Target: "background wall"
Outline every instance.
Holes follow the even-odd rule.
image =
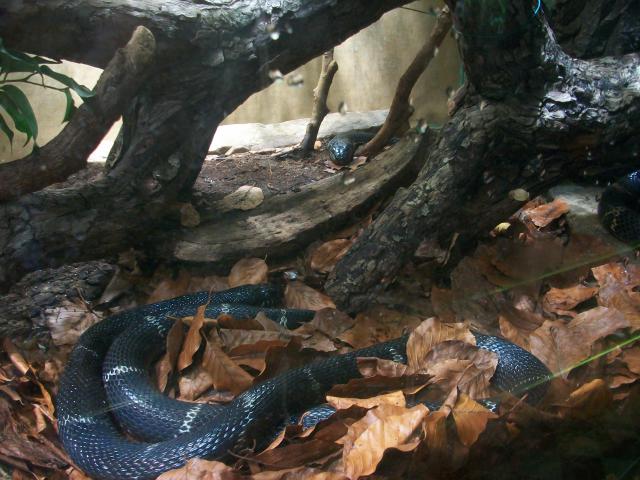
[[[335,57],[340,67],[333,83],[328,101],[331,111],[337,111],[342,102],[348,111],[362,111],[389,108],[398,80],[427,38],[435,22],[434,15],[414,11],[429,12],[442,6],[441,0],[420,0],[386,14],[379,21],[350,38],[335,49]],[[316,85],[321,66],[321,59],[317,58],[252,96],[225,120],[225,124],[254,122],[271,123],[308,117],[312,108],[313,89]],[[422,118],[433,124],[443,123],[446,118],[446,104],[448,92],[460,85],[460,62],[455,42],[449,33],[431,64],[414,89],[413,102],[416,109],[413,119]],[[65,99],[62,93],[29,85],[20,85],[29,97],[39,122],[38,145],[44,145],[62,129],[61,121],[64,113]],[[101,73],[100,69],[64,61],[56,70],[71,76],[81,84],[92,87]],[[0,161],[9,161],[26,155],[31,152],[32,145],[23,146],[26,137],[18,132],[14,137],[13,146],[0,132]],[[112,142],[119,127],[115,125],[107,137]]]

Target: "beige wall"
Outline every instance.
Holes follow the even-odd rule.
[[[335,57],[340,66],[329,96],[329,108],[336,112],[339,104],[344,101],[349,111],[361,111],[388,108],[392,99],[398,79],[407,67],[429,34],[435,22],[435,17],[403,9],[396,9],[382,17],[380,21],[355,35],[336,48]],[[317,82],[322,60],[315,59],[289,75],[301,74],[304,81],[301,86],[289,86],[286,81],[279,81],[251,97],[226,119],[224,123],[271,123],[309,116],[311,112],[312,92]],[[456,88],[459,84],[459,59],[455,43],[449,34],[438,53],[414,90],[413,101],[416,111],[413,119],[424,118],[430,123],[442,123],[446,117],[447,87]],[[24,89],[30,99],[39,123],[38,145],[43,145],[57,134],[62,128],[61,120],[64,112],[65,100],[63,93],[27,85]],[[72,77],[77,81],[89,87],[94,85],[100,73],[99,69],[69,62],[65,62],[55,69]],[[31,144],[21,147],[26,137],[18,132],[15,136],[12,149],[5,135],[0,133],[0,162],[22,157],[31,151]],[[421,0],[408,5],[408,7],[426,11],[431,7],[443,5],[440,0]],[[117,129],[113,128],[108,137],[113,139]]]
[[[328,104],[331,111],[336,111],[343,100],[350,111],[362,111],[389,108],[398,79],[408,66],[430,33],[435,22],[435,17],[400,8],[387,13],[379,21],[348,39],[335,49],[335,58],[340,65],[329,94]],[[321,58],[316,58],[287,76],[301,75],[305,83],[298,87],[288,85],[286,81],[279,81],[252,96],[226,119],[224,123],[277,122],[311,116],[312,91],[316,85],[321,66]],[[442,123],[446,117],[447,87],[457,88],[459,84],[459,68],[460,62],[455,41],[448,35],[435,58],[414,89],[413,100],[416,111],[414,119],[423,118],[432,123]],[[433,7],[441,7],[443,2],[435,0],[422,0],[406,5],[410,8],[426,11]]]

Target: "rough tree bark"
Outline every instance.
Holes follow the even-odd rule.
[[[43,55],[66,58],[103,67],[115,50],[126,42],[137,25],[144,25],[154,34],[157,43],[155,67],[146,84],[135,98],[126,119],[133,134],[123,149],[119,162],[105,178],[90,184],[58,191],[44,190],[0,206],[0,285],[7,285],[25,271],[90,258],[99,258],[154,237],[151,233],[161,226],[166,213],[179,196],[190,189],[199,171],[216,127],[221,120],[249,96],[269,83],[269,70],[287,72],[334,46],[377,19],[385,12],[409,0],[293,0],[286,2],[253,0],[202,2],[165,1],[159,10],[156,2],[149,0],[110,1],[102,0],[31,0],[3,2],[0,6],[0,30],[6,43],[15,48]],[[272,34],[275,29],[281,32],[277,39]]]
[[[98,145],[113,124],[122,114],[125,108],[145,80],[154,59],[155,41],[150,31],[143,27],[139,27],[134,32],[130,40],[125,47],[118,50],[101,75],[93,90],[96,96],[86,100],[75,113],[70,121],[59,134],[36,153],[15,161],[0,164],[0,203],[43,188],[53,183],[65,180],[70,175],[86,167],[87,159],[90,154]]]
[[[327,290],[341,307],[351,311],[358,310],[374,299],[378,292],[390,283],[422,239],[447,240],[454,232],[476,234],[488,230],[516,209],[518,205],[507,193],[514,188],[523,188],[535,194],[552,184],[586,168],[602,168],[618,161],[629,166],[637,163],[637,137],[640,114],[640,61],[638,54],[586,61],[570,57],[558,45],[543,13],[534,16],[530,1],[506,0],[504,17],[496,17],[496,11],[482,11],[482,2],[446,1],[452,12],[469,83],[466,99],[443,129],[416,182],[408,189],[399,191],[391,203],[338,264],[327,283]]]

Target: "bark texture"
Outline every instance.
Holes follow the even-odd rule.
[[[94,89],[95,96],[88,99],[74,114],[71,120],[59,134],[37,152],[16,161],[0,164],[0,184],[7,187],[0,189],[0,203],[43,188],[53,183],[65,180],[69,176],[85,167],[88,157],[97,146],[113,124],[122,114],[127,103],[131,101],[135,94],[146,79],[154,59],[155,41],[150,31],[142,26],[135,30],[131,39],[126,46],[118,50],[101,75]]]
[[[637,163],[637,127],[640,116],[640,59],[637,54],[586,61],[571,57],[561,50],[543,14],[534,15],[529,3],[516,0],[507,1],[504,16],[496,18],[494,12],[482,11],[481,2],[447,1],[451,9],[469,81],[468,96],[443,129],[418,178],[410,188],[399,192],[377,220],[362,235],[332,273],[325,287],[342,308],[354,312],[374,300],[379,291],[391,282],[400,268],[411,256],[422,238],[446,240],[454,233],[479,233],[491,228],[520,206],[507,195],[512,188],[523,188],[534,194],[570,175],[595,166],[603,167],[617,161],[630,167]]]
[[[162,227],[166,213],[182,194],[189,191],[200,169],[215,129],[220,121],[250,95],[269,84],[269,72],[275,69],[285,73],[327,50],[407,0],[324,0],[257,1],[253,0],[199,2],[167,1],[159,9],[156,1],[97,1],[28,0],[3,3],[0,7],[0,28],[8,45],[34,53],[68,58],[102,67],[117,48],[125,43],[136,26],[142,24],[154,34],[157,43],[155,68],[144,86],[129,107],[124,119],[131,135],[126,135],[119,161],[106,177],[89,185],[57,191],[46,189],[0,206],[0,284],[7,285],[26,271],[91,258],[100,258],[127,247],[154,241],[151,233]]]
[[[301,191],[271,197],[257,208],[247,211],[234,210],[221,215],[218,211],[214,218],[193,229],[184,230],[175,244],[169,242],[172,257],[184,261],[201,263],[215,263],[222,266],[227,266],[245,256],[277,258],[303,247],[324,234],[341,226],[348,220],[352,221],[378,201],[387,197],[400,187],[411,183],[420,169],[426,150],[433,140],[434,134],[429,130],[425,135],[408,135],[392,149],[380,155],[376,160],[352,172],[346,171],[303,187]]]

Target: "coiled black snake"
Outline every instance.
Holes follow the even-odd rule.
[[[145,306],[112,316],[94,325],[83,334],[72,352],[60,383],[57,405],[60,438],[69,455],[80,468],[94,478],[117,479],[136,479],[153,478],[170,469],[182,466],[190,458],[196,457],[220,459],[251,441],[261,444],[286,419],[324,401],[324,395],[332,386],[360,376],[356,362],[357,357],[376,357],[406,362],[406,336],[346,354],[339,355],[292,370],[251,388],[224,407],[175,401],[164,397],[153,388],[147,375],[148,364],[163,350],[165,337],[172,323],[167,317],[193,314],[197,306],[208,302],[207,315],[214,316],[226,311],[238,317],[254,317],[258,310],[289,328],[312,319],[314,311],[270,309],[278,289],[263,285],[241,287],[212,295],[203,292]],[[521,394],[528,389],[528,399],[535,402],[544,394],[549,371],[536,357],[504,339],[474,333],[478,347],[498,353],[499,361],[492,383],[498,388]],[[118,419],[123,429],[139,437],[143,442],[128,441],[113,419]]]

